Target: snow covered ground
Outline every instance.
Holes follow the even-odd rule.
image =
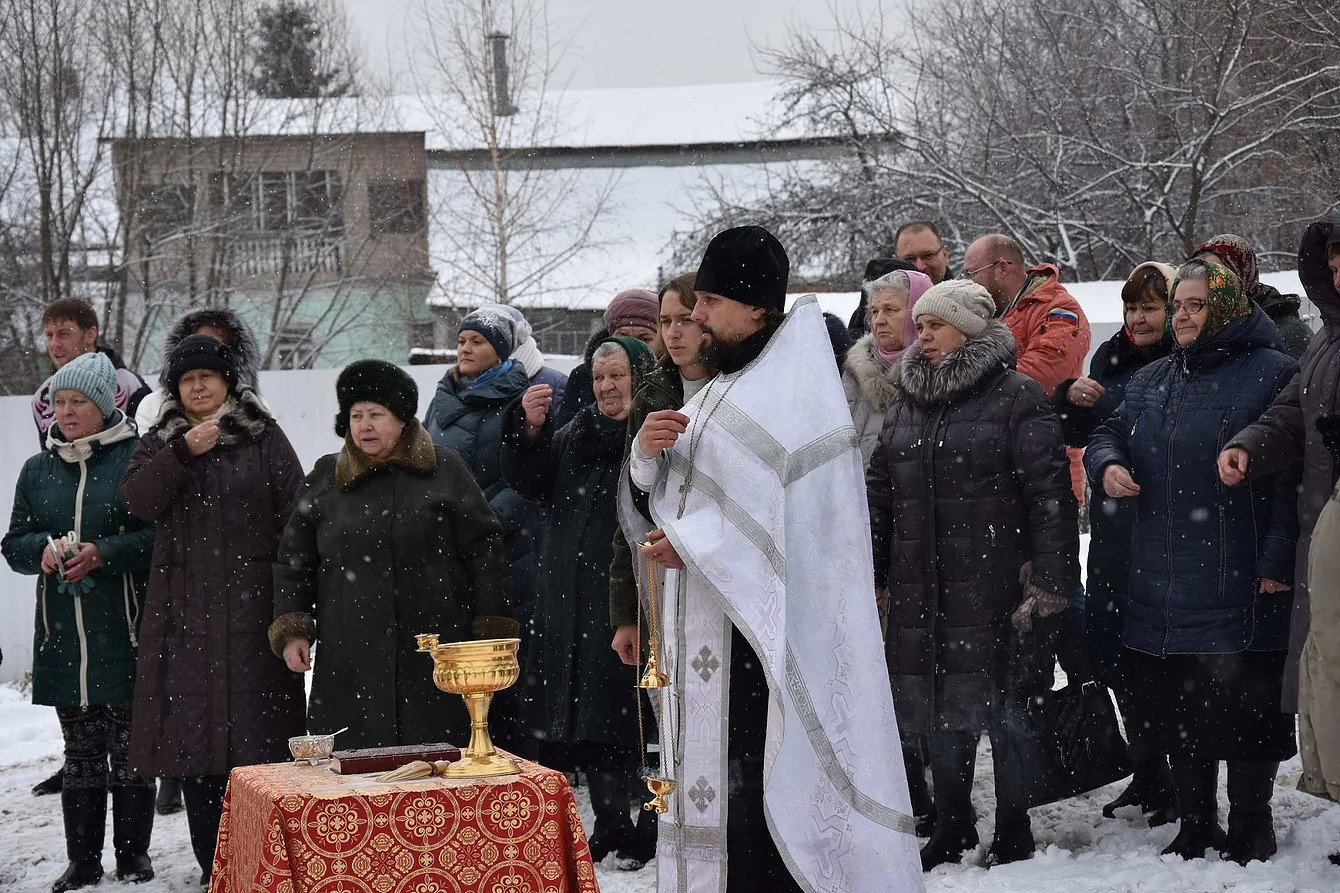
[[[1325,855],[1340,848],[1340,809],[1292,790],[1300,770],[1296,760],[1282,767],[1274,802],[1281,852],[1268,864],[1256,863],[1244,868],[1217,858],[1187,863],[1175,857],[1161,858],[1157,853],[1172,838],[1175,828],[1148,829],[1133,809],[1113,819],[1102,819],[1099,807],[1118,792],[1119,785],[1071,801],[1033,810],[1033,825],[1040,849],[1035,859],[987,871],[977,866],[985,846],[959,866],[942,866],[927,876],[928,893],[1059,893],[1143,891],[1175,891],[1179,893],[1304,893],[1340,890],[1340,868],[1331,865]],[[66,866],[58,797],[32,798],[28,789],[57,768],[62,740],[53,709],[29,705],[27,697],[11,686],[0,686],[0,891],[43,893]],[[151,852],[159,875],[153,882],[133,888],[138,893],[196,890],[198,871],[191,855],[184,814],[157,818]],[[634,874],[616,870],[611,856],[597,871],[603,893],[652,893],[655,887],[655,863]],[[979,755],[975,800],[984,846],[993,830],[989,751],[984,744]],[[113,869],[109,829],[103,865]],[[130,889],[108,877],[97,888]],[[588,830],[591,817],[583,789],[579,793]],[[1227,808],[1221,778],[1220,805]]]

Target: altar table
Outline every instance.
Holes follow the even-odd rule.
[[[572,791],[564,774],[522,760],[522,774],[471,780],[430,779],[378,785],[375,774],[343,776],[332,773],[326,765],[274,764],[234,768],[227,787],[212,873],[210,893],[598,893],[594,869]]]

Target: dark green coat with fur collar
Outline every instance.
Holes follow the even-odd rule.
[[[276,598],[270,645],[277,656],[288,639],[299,635],[317,642],[307,727],[316,734],[350,726],[338,739],[341,749],[449,741],[463,746],[469,735],[469,721],[461,699],[437,690],[432,681],[433,660],[417,650],[416,633],[438,633],[442,642],[516,635],[516,623],[510,619],[507,569],[501,526],[463,459],[454,450],[435,446],[418,421],[410,423],[390,459],[378,464],[347,440],[342,452],[322,457],[304,481],[274,567]]]

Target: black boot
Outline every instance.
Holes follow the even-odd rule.
[[[150,786],[113,786],[111,790],[113,818],[113,837],[117,868],[116,875],[119,880],[127,880],[133,883],[140,883],[153,879],[155,874],[148,852],[153,827],[155,790]]]
[[[1245,865],[1254,860],[1266,861],[1277,852],[1277,843],[1273,827],[1273,818],[1270,804],[1278,767],[1278,762],[1229,761],[1228,766],[1228,790],[1230,809],[1226,844],[1221,850],[1221,858]]]
[[[1132,754],[1134,769],[1132,781],[1120,795],[1102,808],[1103,817],[1113,818],[1116,810],[1130,806],[1138,806],[1142,813],[1149,816],[1148,823],[1151,828],[1176,821],[1176,798],[1166,757],[1160,754],[1148,755],[1139,760]]]
[[[202,871],[200,882],[202,887],[209,884],[221,816],[223,799],[227,784],[227,775],[214,776],[194,776],[182,779],[183,797],[193,852]]]
[[[181,811],[183,807],[181,783],[180,778],[164,778],[158,780],[157,796],[153,807],[158,815],[168,815]]]
[[[963,853],[976,847],[979,841],[971,799],[971,790],[978,735],[970,732],[936,732],[927,736],[934,787],[934,807],[936,819],[929,841],[921,850],[922,871],[929,871],[938,865],[960,862]]]
[[[1162,851],[1163,855],[1176,854],[1187,860],[1203,858],[1207,849],[1219,850],[1226,845],[1226,836],[1218,821],[1217,790],[1218,763],[1184,754],[1172,756],[1171,769],[1176,796],[1180,825],[1178,833],[1170,844]]]
[[[639,810],[634,829],[628,840],[616,852],[616,868],[625,871],[639,870],[655,857],[657,844],[659,822],[655,811]]]
[[[919,838],[928,838],[933,831],[935,820],[935,811],[933,799],[926,775],[927,771],[925,736],[912,733],[902,733],[900,737],[901,748],[908,784],[912,813],[916,820],[915,833]]]
[[[58,794],[63,790],[64,765],[51,776],[36,785],[32,788],[32,792],[33,796],[42,796]]]
[[[1031,821],[1026,810],[1010,810],[1008,814],[998,812],[995,835],[987,853],[985,865],[989,867],[1021,861],[1032,858],[1036,848],[1035,840],[1031,830]]]
[[[600,770],[588,770],[586,774],[595,818],[593,830],[588,842],[593,862],[599,863],[605,856],[630,842],[633,834],[633,825],[629,815],[629,802],[620,773]]]
[[[105,788],[62,790],[61,797],[69,866],[52,887],[52,893],[74,890],[97,883],[103,875],[101,860],[106,820],[107,792]]]

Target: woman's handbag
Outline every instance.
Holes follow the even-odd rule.
[[[1014,722],[1009,722],[1008,749],[1012,751],[1010,762],[1024,802],[1030,807],[1059,801],[1118,781],[1131,773],[1126,742],[1122,736],[1109,690],[1098,682],[1071,683],[1060,689],[1045,692],[1031,698]]]

